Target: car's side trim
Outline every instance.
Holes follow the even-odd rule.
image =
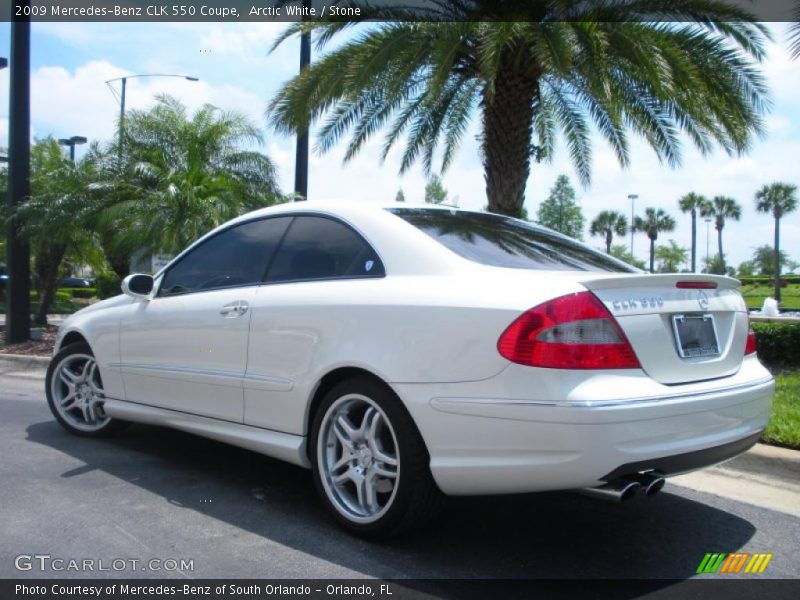
[[[703,399],[705,397],[716,396],[720,393],[746,391],[772,385],[774,381],[772,377],[767,377],[742,384],[720,387],[708,390],[639,398],[598,401],[553,401],[518,399],[470,398],[433,398],[430,403],[435,407],[447,412],[447,405],[463,405],[476,404],[481,405],[546,406],[564,408],[594,408],[623,407],[646,404],[662,405],[666,402],[691,398]]]
[[[119,368],[123,374],[138,375],[198,383],[203,383],[233,387],[242,387],[243,374],[229,371],[196,369],[185,367],[167,367],[149,364],[117,363],[112,362],[108,365],[113,368]]]
[[[123,374],[140,375],[214,385],[220,385],[232,387],[241,387],[244,381],[244,388],[267,391],[292,391],[295,381],[275,376],[248,374],[243,374],[229,371],[196,369],[185,367],[165,367],[156,365],[110,362],[107,367],[119,369]]]
[[[305,450],[306,438],[301,436],[176,411],[109,398],[105,400],[103,409],[111,417],[126,421],[170,427],[240,447],[303,467],[309,468],[310,464]]]
[[[244,377],[244,388],[253,390],[274,391],[288,392],[294,388],[294,381],[274,376],[260,375],[246,373]]]

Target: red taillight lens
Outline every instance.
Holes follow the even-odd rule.
[[[744,354],[747,355],[753,354],[757,352],[757,344],[756,337],[754,331],[750,328],[747,335],[746,339],[745,350]]]
[[[531,309],[519,317],[503,332],[498,341],[498,350],[503,357],[515,363],[531,366],[566,369],[611,369],[638,368],[640,364],[629,342],[613,317],[599,299],[589,292],[581,292],[554,299]]]

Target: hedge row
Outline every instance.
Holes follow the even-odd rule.
[[[66,292],[70,298],[74,298],[87,299],[93,298],[97,296],[97,290],[92,287],[85,288],[81,287],[79,288],[59,288],[59,292]]]
[[[753,322],[752,326],[756,335],[758,355],[762,362],[771,367],[800,367],[800,323],[783,323]]]
[[[760,276],[742,276],[737,278],[742,282],[743,285],[774,285],[774,276],[758,275]],[[800,275],[781,275],[781,282],[784,284],[800,284]]]

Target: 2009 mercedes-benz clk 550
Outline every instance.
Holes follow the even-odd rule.
[[[639,491],[657,492],[665,477],[729,459],[754,444],[768,420],[775,382],[758,360],[745,304],[734,279],[700,274],[644,274],[604,254],[544,228],[503,216],[446,208],[312,202],[279,205],[244,215],[203,236],[154,276],[133,274],[122,283],[124,294],[92,305],[63,323],[46,382],[47,399],[57,420],[74,434],[96,437],[118,432],[128,422],[155,424],[193,432],[310,468],[321,497],[336,520],[354,532],[370,537],[396,534],[431,517],[445,495],[495,494],[573,489],[623,500]]]

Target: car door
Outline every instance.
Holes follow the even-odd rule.
[[[225,229],[202,241],[174,262],[156,282],[157,289],[151,299],[131,305],[121,321],[120,338],[121,369],[127,400],[163,408],[238,422],[243,421],[243,377],[247,362],[248,338],[253,299],[274,252],[291,219],[283,216],[241,223]]]
[[[359,340],[343,340],[342,332],[348,329],[346,322],[359,318],[359,310],[353,310],[352,300],[365,293],[375,279],[384,277],[384,266],[374,249],[360,234],[343,221],[329,216],[298,214],[290,225],[268,269],[265,284],[257,290],[253,305],[247,369],[244,382],[245,404],[245,423],[289,433],[301,434],[308,400],[317,381],[318,360],[328,361],[331,353],[347,353],[342,344],[356,344]]]

